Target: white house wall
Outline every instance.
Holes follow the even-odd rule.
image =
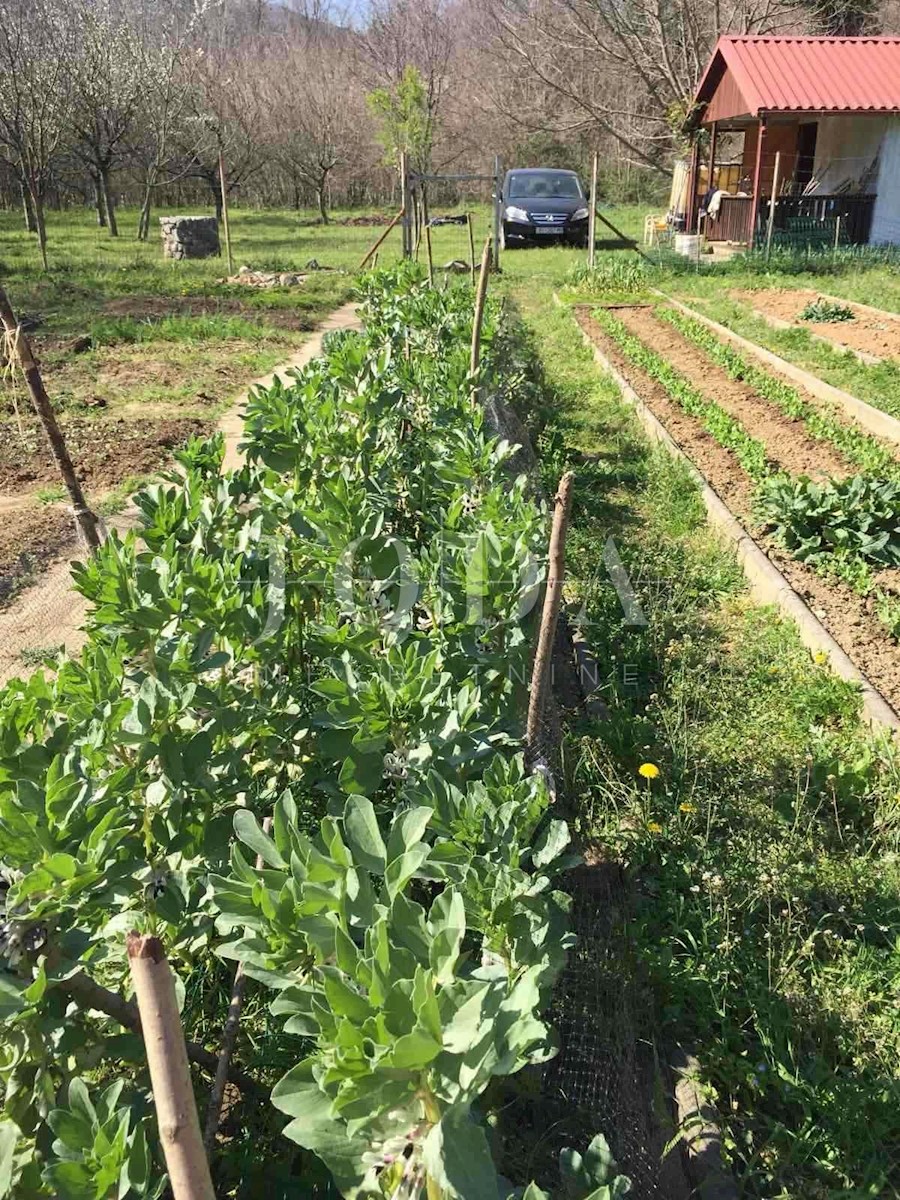
[[[890,117],[881,146],[876,198],[870,235],[870,243],[891,243],[900,244],[900,117]]]
[[[837,115],[820,117],[818,127],[814,165],[814,184],[809,189],[808,194],[835,194],[849,179],[854,184],[852,191],[860,190],[859,185],[878,155],[882,140],[893,118],[878,116],[860,116]],[[871,173],[866,185],[862,190],[868,193],[876,191],[875,174]]]

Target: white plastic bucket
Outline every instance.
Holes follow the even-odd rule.
[[[698,259],[700,254],[701,240],[700,235],[696,234],[690,234],[680,233],[675,235],[674,244],[675,252],[692,259]]]

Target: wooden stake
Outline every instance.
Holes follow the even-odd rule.
[[[234,270],[229,224],[225,170],[223,153],[220,147],[218,158],[223,225],[225,237],[228,268],[229,274],[233,274]]]
[[[359,261],[359,265],[356,270],[361,271],[391,231],[396,225],[397,221],[401,221],[404,215],[404,211],[402,208],[388,226],[380,232],[376,239]]]
[[[222,1037],[222,1042],[215,1077],[211,1091],[205,1119],[203,1142],[207,1153],[211,1150],[219,1127],[224,1094],[239,1028],[246,977],[241,963],[235,972],[228,1011]],[[272,816],[267,816],[263,822],[263,832],[268,834],[272,826]],[[261,870],[265,864],[262,855],[256,857],[256,869]]]
[[[471,280],[473,288],[476,286],[476,266],[474,242],[474,232],[472,216],[471,212],[467,212],[467,223],[470,253],[470,260]]]
[[[548,576],[532,674],[526,732],[526,745],[529,756],[533,761],[538,755],[540,730],[549,689],[552,652],[561,600],[565,569],[565,543],[571,505],[574,474],[570,472],[562,476],[556,496],[548,558]]]
[[[588,261],[589,269],[593,269],[595,260],[595,243],[597,192],[597,186],[599,155],[595,151],[592,161],[588,237]]]
[[[470,362],[470,374],[475,380],[479,367],[480,359],[481,335],[491,258],[491,236],[487,235],[482,254],[480,272],[476,293]],[[477,399],[477,386],[473,392],[473,401]]]
[[[501,161],[499,156],[495,156],[494,163],[495,195],[493,217],[493,268],[496,272],[500,272],[500,239],[503,201],[502,194]]]
[[[89,549],[94,552],[100,545],[98,519],[88,506],[48,395],[45,389],[39,369],[34,359],[28,338],[18,325],[5,290],[0,285],[0,320],[6,333],[7,357],[16,358],[25,378],[34,408],[43,426],[55,460],[72,503],[76,525]]]
[[[401,151],[399,165],[401,184],[401,204],[403,220],[402,258],[410,257],[411,249],[411,233],[409,223],[409,205],[410,201],[408,185],[408,179],[407,156],[405,151]]]
[[[388,225],[376,239],[363,257],[358,265],[357,270],[362,270],[365,266],[371,256],[378,250],[389,234],[397,224],[405,216],[405,211],[402,207]]]
[[[839,214],[836,218],[835,233],[835,237],[833,251],[833,264],[836,260],[839,247],[841,224],[841,217]]]
[[[209,1167],[202,1141],[172,974],[160,939],[133,931],[127,938],[127,954],[142,1026],[160,1137],[174,1200],[215,1200]]]
[[[774,226],[774,222],[780,178],[780,151],[776,151],[773,174],[772,193],[770,199],[766,239],[766,261],[770,257]]]

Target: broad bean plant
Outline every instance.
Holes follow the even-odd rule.
[[[173,472],[137,495],[138,529],[109,539],[73,576],[90,606],[85,650],[0,691],[0,869],[2,876],[0,1196],[154,1197],[165,1188],[145,1071],[140,1038],[130,1020],[124,935],[131,927],[163,936],[177,973],[235,960],[271,994],[272,1010],[309,1048],[271,1091],[289,1137],[322,1158],[345,1196],[505,1197],[513,1190],[496,1173],[478,1104],[490,1080],[552,1056],[555,1038],[541,1016],[571,937],[557,876],[571,861],[567,828],[550,814],[544,781],[525,772],[520,752],[531,613],[543,576],[547,515],[509,465],[516,448],[491,434],[473,401],[468,359],[472,302],[466,287],[429,288],[409,269],[370,275],[360,287],[364,331],[330,335],[321,358],[247,403],[243,466],[223,473],[221,437],[190,443]],[[576,1188],[565,1195],[614,1196],[626,1190],[600,1138]],[[491,354],[501,312],[491,303],[485,325],[483,387],[502,386],[504,365]]]

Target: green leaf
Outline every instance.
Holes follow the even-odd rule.
[[[535,868],[542,868],[550,863],[559,856],[569,843],[570,837],[566,822],[558,820],[551,820],[536,842],[532,854],[532,861]]]
[[[0,1198],[5,1198],[11,1194],[12,1183],[15,1164],[15,1153],[20,1131],[13,1122],[3,1119],[0,1123]]]
[[[428,926],[432,936],[432,941],[429,950],[429,963],[439,984],[447,984],[452,980],[466,929],[465,907],[461,894],[455,889],[447,889],[436,898],[429,914]]]
[[[379,875],[384,873],[386,862],[386,849],[379,827],[374,807],[369,799],[363,796],[354,795],[347,798],[344,810],[344,824],[346,837],[354,856],[370,873]]]
[[[458,1200],[486,1200],[499,1194],[499,1183],[484,1130],[472,1121],[467,1107],[456,1105],[446,1110],[439,1121],[428,1134],[423,1145],[423,1161],[429,1176],[444,1190],[445,1194]]]
[[[234,815],[234,831],[239,840],[258,855],[269,867],[286,870],[288,865],[279,852],[274,842],[261,828],[255,815],[247,808],[238,808]]]

